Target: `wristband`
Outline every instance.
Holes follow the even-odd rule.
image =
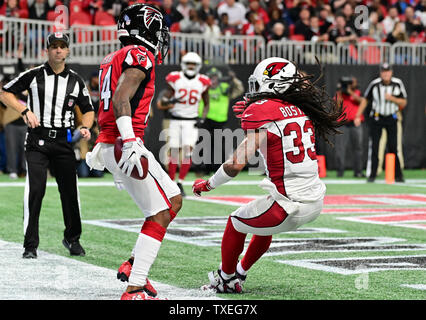
[[[23,116],[26,115],[27,112],[30,111],[27,107],[25,110],[21,112],[22,117]]]
[[[128,139],[135,138],[135,136],[132,125],[132,120],[130,116],[122,116],[115,120],[122,139],[123,141]]]
[[[231,177],[225,172],[223,168],[223,163],[222,165],[211,178],[208,179],[208,183],[211,188],[214,189],[223,184],[224,184],[233,179],[233,177]]]

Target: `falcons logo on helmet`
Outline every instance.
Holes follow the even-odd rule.
[[[163,17],[161,12],[151,7],[145,7],[142,9],[144,12],[144,17],[143,15],[145,26],[149,29],[151,25],[155,20],[159,22],[160,26],[159,30],[160,29],[162,28],[162,19]]]
[[[289,64],[286,62],[275,62],[277,63],[272,63],[267,66],[263,74],[269,77],[270,78],[277,74]]]

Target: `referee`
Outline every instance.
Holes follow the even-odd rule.
[[[65,61],[69,53],[69,39],[67,35],[59,32],[47,35],[47,49],[48,61],[40,66],[27,70],[5,85],[0,93],[0,102],[20,112],[28,127],[28,132],[25,144],[25,151],[27,163],[27,173],[24,197],[24,249],[23,258],[36,258],[39,241],[39,217],[43,198],[45,193],[48,168],[51,168],[57,182],[60,196],[65,227],[63,243],[72,255],[84,256],[85,252],[79,242],[80,236],[82,232],[77,184],[75,155],[71,143],[72,133],[75,125],[74,120],[74,106],[78,105],[83,114],[80,132],[84,139],[90,139],[90,129],[94,120],[94,111],[88,91],[81,77],[67,66]],[[17,100],[16,94],[28,90],[27,108]]]
[[[376,177],[378,165],[378,157],[379,143],[383,128],[387,130],[388,140],[387,146],[389,153],[394,153],[396,158],[395,169],[395,182],[404,182],[403,175],[397,150],[397,111],[405,108],[407,104],[407,94],[403,83],[400,79],[393,77],[393,72],[391,66],[387,63],[383,63],[380,68],[380,77],[372,81],[368,86],[365,92],[356,116],[354,123],[358,127],[361,123],[361,117],[367,105],[371,104],[371,110],[369,113],[368,122],[370,139],[369,146],[367,169],[368,182],[374,182]]]

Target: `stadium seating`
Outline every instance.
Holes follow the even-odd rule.
[[[107,12],[100,10],[99,10],[95,13],[94,20],[95,25],[102,26],[115,26],[116,24],[115,18],[110,14]],[[103,40],[113,40],[115,32],[111,30],[102,30],[100,36],[102,41]]]

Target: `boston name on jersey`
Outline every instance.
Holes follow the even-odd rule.
[[[297,201],[314,201],[323,197],[325,190],[325,186],[318,176],[318,169],[315,146],[315,138],[313,125],[311,120],[296,106],[284,103],[280,100],[267,99],[255,102],[248,106],[241,117],[241,125],[242,129],[246,130],[267,129],[267,146],[266,151],[261,148],[260,151],[265,161],[266,171],[269,178],[276,186],[278,191],[292,200]]]

